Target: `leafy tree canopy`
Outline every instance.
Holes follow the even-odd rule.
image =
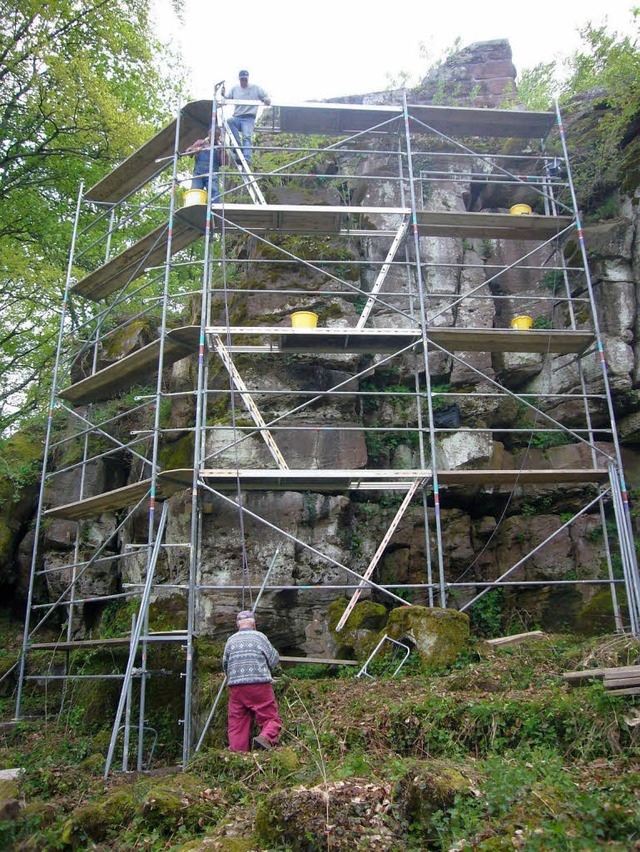
[[[627,182],[640,179],[640,152],[636,141],[640,124],[640,8],[632,9],[633,33],[622,35],[603,26],[597,27],[588,24],[580,31],[582,46],[566,59],[541,64],[524,71],[518,84],[519,99],[530,109],[549,109],[557,96],[565,115],[570,116],[581,110],[588,95],[593,109],[591,126],[585,125],[583,133],[569,138],[574,146],[572,153],[577,189],[583,203],[598,203],[620,183],[620,176],[627,173]],[[624,186],[634,190],[634,185]]]
[[[149,18],[151,0],[51,0],[21,0],[20,4],[0,0],[0,15],[3,25],[0,35],[0,431],[8,429],[41,402],[46,393],[53,356],[76,198],[80,181],[90,186],[114,163],[138,147],[171,112],[180,78],[174,61],[156,41]]]

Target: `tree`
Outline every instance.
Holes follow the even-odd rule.
[[[632,10],[635,31],[633,35],[622,35],[603,26],[597,27],[588,24],[580,31],[582,46],[564,60],[539,65],[524,72],[518,86],[519,99],[530,109],[545,109],[550,107],[554,96],[558,97],[566,118],[578,113],[588,102],[592,121],[583,125],[582,132],[570,138],[576,186],[580,200],[586,209],[597,207],[618,185],[627,190],[634,190],[640,178],[640,146],[637,139],[640,126],[640,56],[639,43],[640,9]]]
[[[165,121],[171,110],[179,75],[173,68],[173,63],[154,38],[149,18],[151,0],[94,0],[90,2],[21,0],[20,5],[0,0],[0,15],[4,24],[0,36],[0,432],[8,429],[41,403],[48,390],[75,205],[80,181],[91,186],[114,162],[129,154],[151,134],[153,126]]]

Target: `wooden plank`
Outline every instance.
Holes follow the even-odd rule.
[[[105,512],[112,511],[134,505],[139,501],[150,491],[151,479],[147,479],[91,497],[47,509],[44,516],[78,520],[97,516]],[[157,479],[156,499],[164,499],[192,484],[193,469],[176,469],[159,472]]]
[[[604,469],[565,469],[497,470],[444,470],[438,472],[439,483],[443,485],[461,486],[474,485],[512,487],[516,484],[530,484],[579,483],[600,483],[608,480],[608,471]]]
[[[302,470],[291,469],[287,471],[268,469],[206,469],[201,472],[202,478],[218,490],[235,489],[238,478],[242,488],[249,490],[306,490],[329,491],[372,489],[401,486],[409,488],[412,478],[430,478],[432,473],[429,469],[406,470]],[[517,482],[523,484],[549,484],[571,482],[597,483],[608,479],[608,470],[595,469],[493,470],[443,470],[438,472],[439,483],[443,485],[460,486],[512,486]]]
[[[255,491],[310,490],[319,493],[339,493],[350,490],[400,490],[409,488],[412,480],[418,477],[431,478],[431,471],[427,469],[409,470],[290,470],[284,471],[272,469],[206,469],[201,471],[201,478],[214,489],[222,491],[236,491],[238,479],[243,489]],[[545,470],[452,470],[439,472],[439,481],[442,486],[460,486],[511,487],[515,484],[551,484],[569,482],[594,483],[605,481],[609,476],[606,470],[549,469]],[[132,505],[143,497],[150,488],[151,480],[146,480],[82,500],[50,508],[45,512],[46,516],[78,520]],[[158,476],[157,496],[160,500],[192,484],[192,469],[163,470]]]
[[[349,218],[349,230],[355,233],[358,229],[353,220],[367,220],[361,224],[368,232],[371,228],[370,217],[406,216],[409,212],[408,208],[357,207],[313,205],[290,205],[212,204],[212,227],[217,231],[221,231],[223,222],[226,229],[242,228],[251,231],[260,231],[315,234],[313,233],[336,234],[344,230],[345,217]],[[180,208],[176,213],[176,219],[203,233],[205,232],[207,208],[203,203]]]
[[[119,289],[143,275],[148,267],[160,265],[165,261],[167,249],[168,223],[164,223],[150,232],[135,243],[83,278],[71,287],[71,292],[95,301],[99,301]],[[184,222],[176,222],[173,232],[171,248],[171,256],[200,238],[201,234]]]
[[[117,637],[119,638],[77,640],[56,642],[37,642],[29,645],[29,651],[69,651],[81,649],[120,647],[128,647],[130,644],[130,637]],[[162,642],[170,642],[183,640],[187,636],[186,631],[167,631],[161,634],[159,633],[152,633],[147,637],[155,644]]]
[[[409,116],[447,135],[531,138],[544,138],[555,124],[555,115],[549,112],[533,112],[408,104]],[[387,122],[381,132],[397,132],[402,118],[402,107],[398,105],[379,106],[354,104],[288,105],[279,105],[280,127],[282,131],[336,135],[350,135]],[[422,132],[417,122],[411,122],[411,131]]]
[[[281,654],[279,658],[281,662],[290,662],[302,664],[315,664],[338,665],[356,666],[360,665],[358,661],[341,659],[330,659],[318,657],[303,657],[283,656]]]
[[[545,638],[546,634],[542,631],[538,630],[539,631],[533,631],[501,637],[486,640],[486,644],[496,647],[516,645],[527,640]]]
[[[580,685],[581,683],[596,679],[608,679],[640,676],[640,665],[622,667],[613,667],[597,669],[589,669],[567,672],[563,673],[563,678],[571,685]]]
[[[632,665],[626,666],[611,667],[604,669],[605,675],[620,675],[627,674],[631,675],[640,674],[640,665]]]
[[[422,236],[491,239],[526,240],[543,241],[552,238],[573,224],[574,220],[567,216],[520,215],[468,212],[419,211],[417,215],[418,233]]]
[[[215,326],[207,328],[207,333],[221,336],[242,337],[244,342],[236,347],[232,344],[231,351],[260,351],[261,342],[266,343],[266,351],[296,353],[385,353],[397,351],[414,343],[421,343],[422,335],[420,329],[382,328],[325,328],[305,329],[271,326],[235,326],[229,327]],[[581,352],[595,341],[593,331],[553,329],[537,329],[523,330],[513,329],[432,327],[427,332],[427,340],[449,351],[522,352],[565,354]],[[254,348],[247,341],[256,340]]]
[[[160,341],[156,340],[95,373],[64,389],[59,393],[59,397],[77,405],[109,399],[120,391],[141,383],[146,384],[157,375]],[[199,330],[198,326],[187,326],[172,330],[166,334],[163,358],[163,363],[166,368],[179,360],[197,352]]]
[[[640,677],[634,676],[610,677],[604,677],[604,685],[606,689],[613,688],[640,686]]]
[[[544,138],[556,122],[553,113],[437,106],[409,104],[409,112],[414,132],[428,132],[420,123],[448,135],[532,138]],[[317,133],[332,135],[350,135],[384,123],[383,132],[397,132],[402,122],[402,106],[368,106],[351,104],[295,105],[274,105],[279,112],[281,130],[288,132]],[[156,160],[170,157],[174,151],[176,124],[174,119],[164,127],[129,157],[87,191],[86,199],[106,203],[116,203],[151,179],[163,167]],[[183,151],[196,139],[205,134],[211,124],[212,100],[199,100],[187,104],[181,111],[178,150]]]
[[[569,686],[581,686],[587,683],[597,680],[602,680],[604,676],[604,669],[589,669],[580,671],[566,672],[563,675],[563,679],[567,682]]]
[[[156,159],[171,157],[175,144],[176,123],[175,118],[129,157],[88,190],[85,197],[89,200],[101,202],[115,203],[121,200],[127,195],[150,180],[155,174],[170,163],[157,163]],[[181,111],[178,150],[182,152],[193,142],[207,133],[211,123],[212,103],[209,99],[188,103]]]
[[[607,693],[610,695],[622,696],[626,695],[631,696],[640,695],[640,687],[628,687],[630,688],[611,689],[607,689]]]

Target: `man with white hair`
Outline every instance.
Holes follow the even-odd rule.
[[[271,672],[279,662],[278,653],[263,633],[257,631],[254,612],[243,610],[236,616],[237,632],[227,639],[223,655],[222,665],[228,679],[229,689],[228,718],[228,732],[230,751],[249,751],[251,721],[254,715],[261,733],[253,739],[254,748],[269,750],[276,743],[282,726],[272,684]]]

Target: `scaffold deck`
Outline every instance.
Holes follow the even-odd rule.
[[[213,326],[206,329],[206,334],[219,336],[226,342],[228,334],[232,340],[229,350],[234,353],[359,354],[390,354],[414,345],[421,345],[422,335],[419,329],[379,328],[364,329],[348,328],[327,328],[303,329],[287,327]],[[532,330],[434,327],[427,332],[427,341],[448,351],[505,352],[572,354],[581,352],[594,342],[593,331],[537,329]],[[147,384],[150,378],[156,375],[160,343],[156,340],[61,391],[60,397],[76,405],[100,401],[137,384]],[[166,367],[197,352],[200,330],[199,326],[186,326],[167,331],[162,364]]]
[[[417,105],[411,103],[408,108],[410,117],[427,126],[448,135],[530,138],[544,138],[555,124],[555,116],[551,113],[462,107]],[[401,105],[377,106],[353,104],[293,105],[272,105],[281,131],[289,133],[308,133],[339,136],[355,134],[382,124],[381,132],[397,132],[403,113]],[[161,169],[163,160],[168,160],[173,155],[176,133],[176,119],[167,125],[118,166],[87,191],[86,198],[92,201],[115,204],[147,182]],[[213,100],[197,100],[186,105],[181,109],[178,149],[181,153],[199,137],[205,135],[211,124]]]
[[[311,491],[330,494],[358,490],[407,490],[416,478],[430,479],[433,472],[429,469],[386,470],[382,469],[332,470],[306,469],[302,470],[258,469],[205,469],[200,472],[200,478],[210,487],[220,491],[236,491],[238,485],[246,491]],[[501,488],[510,488],[516,485],[548,485],[564,483],[598,484],[608,480],[608,471],[604,469],[556,469],[515,470],[438,470],[438,482],[442,486]],[[79,520],[130,506],[144,497],[151,487],[151,479],[137,483],[99,495],[48,509],[44,515],[51,517]],[[192,485],[193,469],[178,469],[161,472],[157,478],[157,498],[162,499]]]
[[[99,301],[119,289],[143,275],[148,267],[157,266],[165,261],[167,250],[168,223],[164,223],[147,234],[135,243],[83,278],[71,287],[71,292],[95,301]],[[199,239],[202,235],[183,221],[177,221],[173,230],[171,248],[172,255]]]

